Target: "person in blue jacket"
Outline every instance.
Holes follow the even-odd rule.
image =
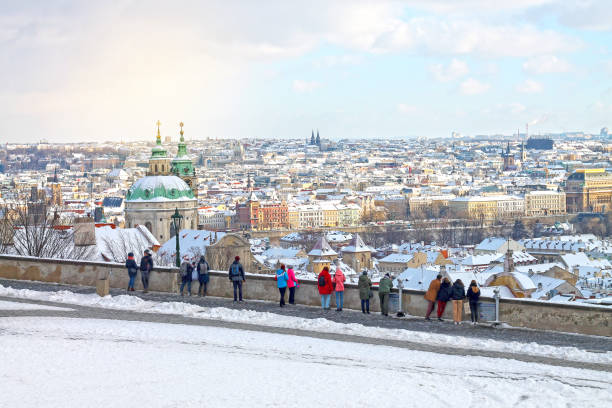
[[[135,262],[134,255],[131,251],[129,254],[128,252],[128,258],[126,261],[126,265],[125,265],[128,271],[129,280],[128,287],[127,291],[134,291],[134,287],[136,275],[137,275],[138,267],[137,263]]]
[[[276,272],[276,276],[277,284],[280,294],[280,307],[285,306],[285,293],[288,283],[288,276],[285,265],[281,264],[279,269]]]

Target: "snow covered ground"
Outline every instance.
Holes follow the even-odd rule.
[[[456,406],[511,407],[608,406],[612,404],[612,373],[480,357],[451,356],[390,347],[221,328],[107,320],[27,317],[0,318],[0,405],[8,407],[204,407],[317,407],[426,406],[430,408]]]
[[[323,318],[310,319],[249,310],[239,310],[220,307],[210,308],[182,302],[160,302],[146,301],[134,296],[125,295],[100,297],[95,294],[79,294],[68,291],[46,292],[0,286],[0,296],[49,301],[95,307],[151,313],[174,314],[190,317],[287,328],[370,337],[384,339],[400,340],[461,348],[506,352],[558,358],[577,361],[603,363],[612,363],[612,352],[596,353],[572,347],[558,347],[533,343],[507,342],[482,338],[467,337],[415,331],[374,327],[351,323],[347,324],[334,322]]]
[[[17,302],[13,302],[0,300],[0,310],[42,310],[65,311],[72,311],[73,309],[43,305],[27,303]]]

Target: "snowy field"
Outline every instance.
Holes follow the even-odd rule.
[[[600,363],[612,363],[612,352],[596,353],[572,347],[558,347],[533,343],[509,342],[488,339],[405,330],[374,327],[352,323],[348,324],[335,322],[322,318],[310,319],[249,310],[239,310],[220,307],[209,308],[182,302],[162,302],[146,301],[135,296],[124,295],[100,297],[95,294],[79,294],[68,291],[48,292],[25,289],[16,289],[0,285],[0,296],[47,301],[86,306],[150,313],[175,314],[190,317],[295,329],[308,330],[330,333],[363,336],[375,338],[425,343],[432,345],[515,353],[558,358],[576,361]],[[601,341],[610,341],[607,337]]]
[[[4,407],[238,407],[331,407],[338,406],[353,407],[426,406],[430,408],[456,406],[511,407],[612,406],[612,374],[608,373],[489,358],[451,356],[389,347],[211,327],[88,319],[16,317],[0,319],[0,405]]]

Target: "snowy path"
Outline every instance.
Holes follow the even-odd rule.
[[[565,367],[587,368],[593,370],[612,371],[609,354],[590,353],[574,348],[552,348],[535,344],[525,345],[513,343],[466,343],[466,338],[458,337],[443,338],[441,343],[437,335],[416,337],[416,333],[404,330],[392,330],[351,325],[340,325],[323,319],[302,321],[267,313],[233,310],[222,308],[203,308],[183,303],[172,302],[168,303],[146,302],[134,297],[124,296],[101,298],[95,295],[82,295],[64,291],[55,293],[43,292],[25,292],[30,295],[42,298],[49,296],[67,301],[73,308],[73,312],[67,312],[40,310],[4,310],[0,306],[0,317],[28,317],[26,316],[89,318],[219,327],[262,332],[292,335],[322,339],[330,339],[354,343],[391,346],[413,350],[464,356],[478,356],[509,359]],[[59,305],[63,303],[26,299],[0,297],[0,298],[23,304],[41,304],[51,306]]]
[[[27,317],[0,318],[0,391],[3,406],[86,407],[146,407],[325,406],[393,406],[397,404],[412,406],[445,407],[456,405],[510,407],[606,406],[612,404],[612,373],[480,357],[452,356],[385,346],[213,327],[112,320]]]

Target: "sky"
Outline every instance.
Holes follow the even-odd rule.
[[[0,4],[0,142],[62,142],[140,140],[154,138],[158,119],[163,136],[177,137],[181,120],[187,139],[224,138],[306,138],[317,128],[324,139],[369,138],[448,137],[454,131],[466,135],[515,133],[529,123],[530,134],[572,131],[598,132],[604,126],[612,127],[612,3],[608,0],[431,0],[419,1],[305,0],[102,1],[4,0]]]

